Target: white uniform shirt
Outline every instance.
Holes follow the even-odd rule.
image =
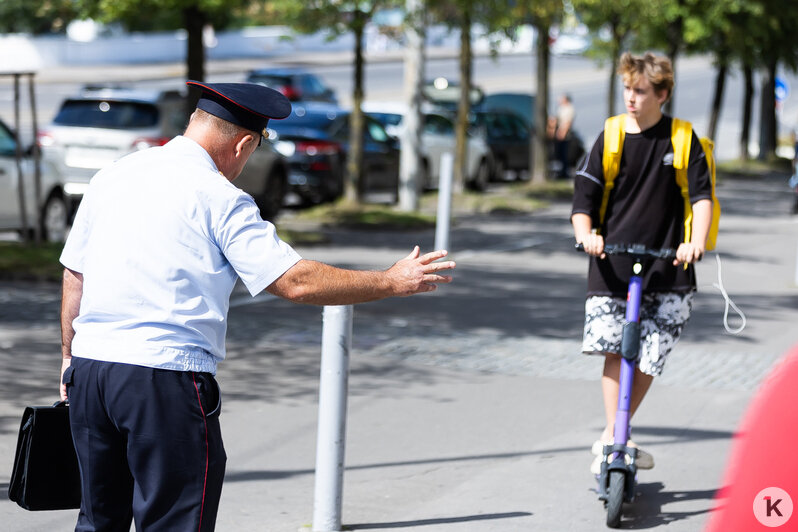
[[[164,146],[148,149],[125,157],[96,174],[80,206],[60,259],[64,266],[85,275],[79,316],[74,320],[73,356],[175,370],[215,373],[217,362],[225,357],[226,322],[230,295],[238,276],[254,297],[301,259],[295,251],[277,237],[273,224],[262,220],[253,199],[222,176],[209,155],[199,144],[185,137],[177,137]]]

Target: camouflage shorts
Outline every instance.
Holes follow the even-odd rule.
[[[662,372],[667,356],[679,339],[684,325],[690,317],[694,293],[669,293],[660,293],[644,294],[641,303],[640,317],[641,331],[641,341],[637,364],[642,373],[658,377]],[[585,309],[585,325],[582,349],[584,354],[595,354],[620,353],[622,332],[625,320],[626,298],[600,296],[587,297]]]

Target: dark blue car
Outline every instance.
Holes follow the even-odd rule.
[[[294,103],[291,114],[284,120],[274,120],[269,123],[270,137],[279,151],[287,158],[289,165],[288,183],[290,192],[303,203],[313,204],[337,199],[343,191],[350,132],[349,122],[350,112],[335,105],[312,102]],[[395,202],[398,186],[400,143],[388,134],[380,123],[364,115],[365,124],[364,133],[363,190],[368,193],[388,193]]]

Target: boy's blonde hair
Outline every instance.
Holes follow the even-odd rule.
[[[660,92],[664,90],[667,91],[667,100],[671,96],[674,83],[674,76],[672,64],[669,58],[648,52],[641,56],[636,56],[626,52],[621,56],[617,73],[621,76],[625,83],[635,83],[641,76],[645,76],[656,92]]]

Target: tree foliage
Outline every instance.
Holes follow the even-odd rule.
[[[52,33],[63,33],[69,23],[77,17],[78,11],[72,0],[43,0],[39,1],[21,0],[1,0],[0,5],[0,33],[28,33],[36,35]]]

